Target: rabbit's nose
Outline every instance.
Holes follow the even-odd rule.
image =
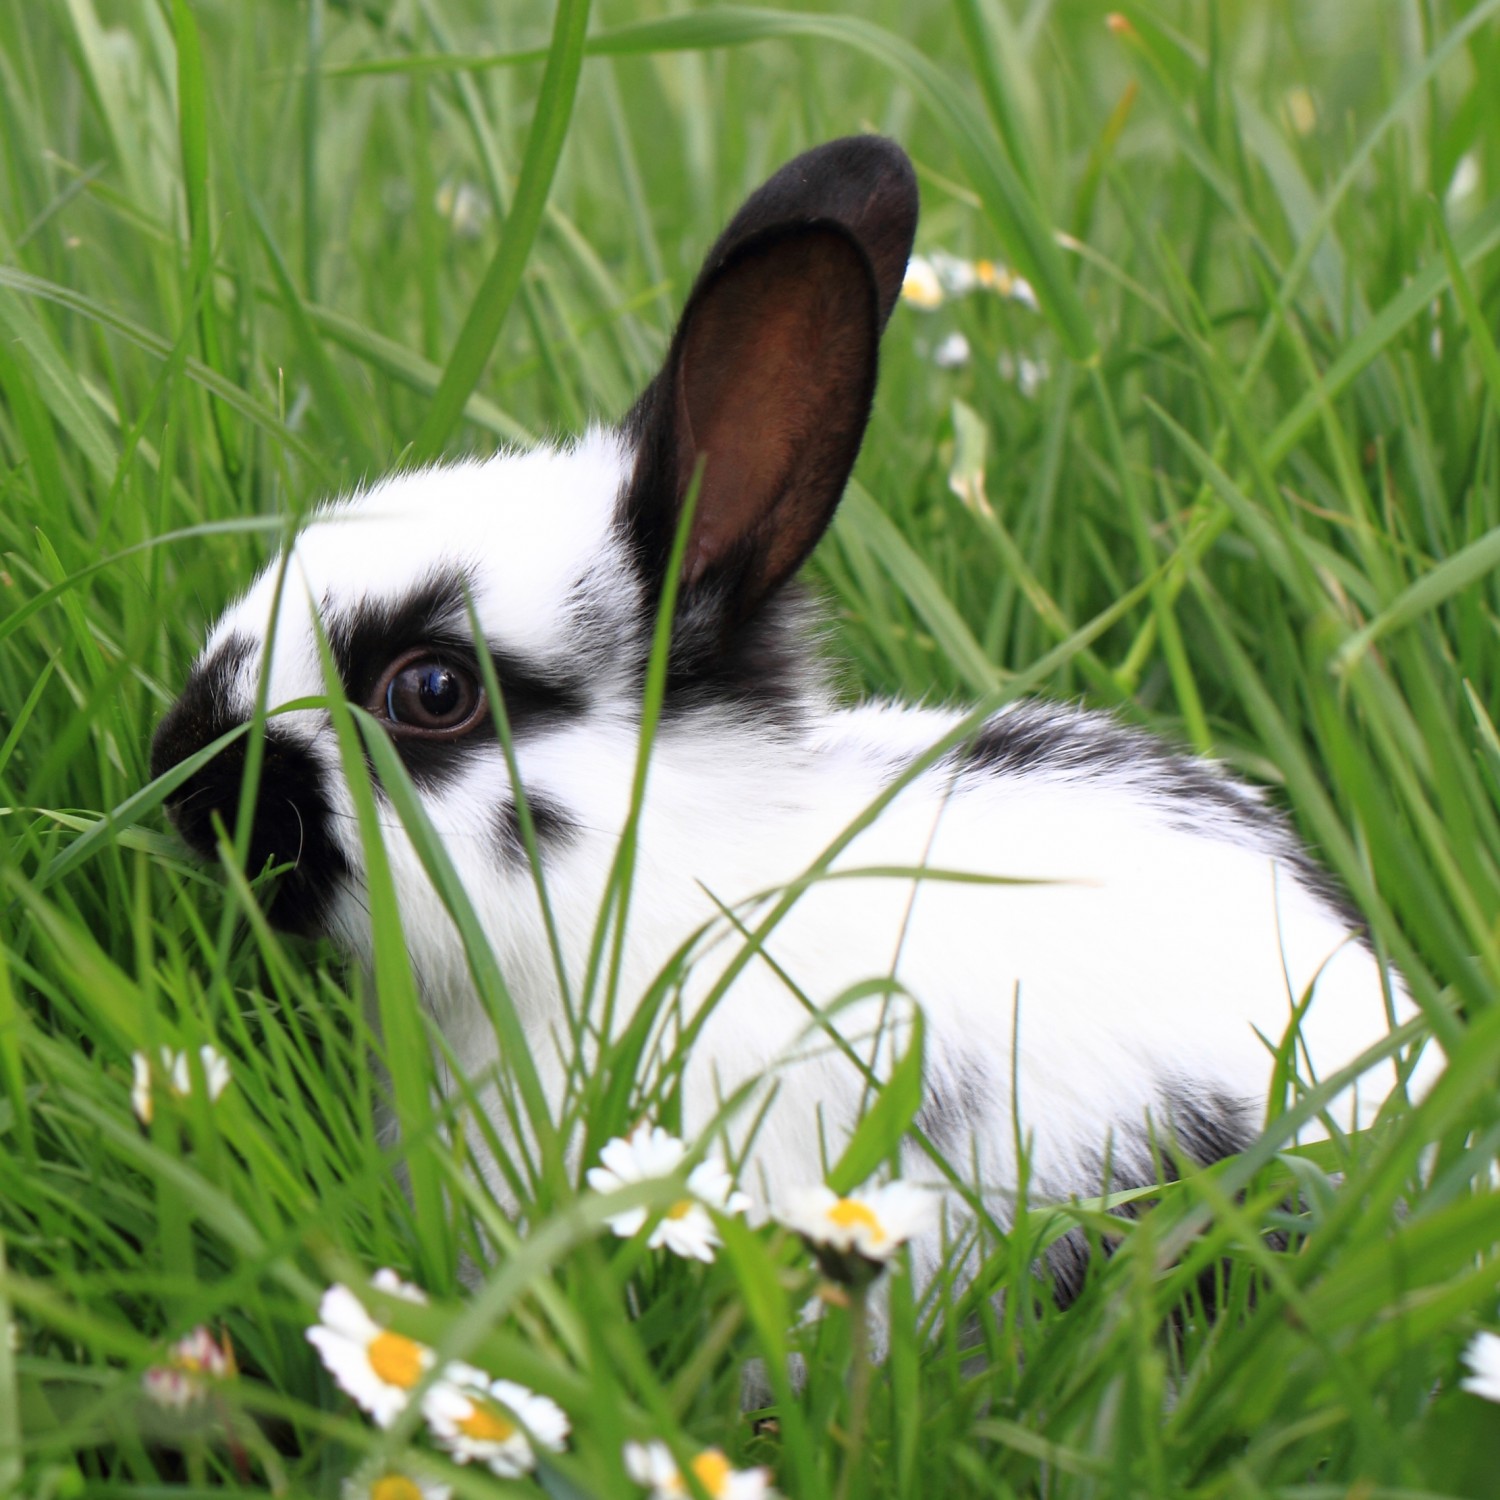
[[[328,904],[350,867],[335,838],[325,773],[310,750],[293,734],[274,722],[265,726],[263,755],[250,834],[247,873],[253,878],[270,866],[291,866],[278,880],[264,908],[272,923],[286,930],[309,934],[320,930]],[[181,835],[194,851],[206,859],[215,858],[219,825],[232,833],[238,816],[244,782],[248,737],[240,736],[191,775],[167,798],[166,809]],[[151,750],[151,772],[156,778],[246,721],[231,710],[212,658],[194,671],[183,694],[156,729]]]

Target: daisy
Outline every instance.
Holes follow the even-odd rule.
[[[449,221],[456,238],[472,240],[482,237],[490,212],[489,204],[481,192],[470,182],[448,179],[441,184],[434,197],[434,206],[439,215]]]
[[[913,255],[909,261],[900,294],[902,300],[923,311],[930,311],[940,306],[944,298],[944,289],[938,274],[931,261],[920,255]]]
[[[209,1102],[216,1102],[232,1079],[227,1060],[210,1044],[205,1043],[198,1050]],[[184,1097],[189,1092],[189,1084],[186,1053],[181,1053],[178,1060],[181,1077],[180,1092]],[[178,1076],[174,1072],[174,1086]]]
[[[711,1154],[692,1170],[686,1181],[688,1195],[672,1204],[661,1217],[648,1240],[649,1248],[665,1247],[681,1257],[711,1262],[720,1240],[708,1210],[729,1214],[741,1214],[751,1205],[748,1196],[735,1190],[729,1172],[720,1158]],[[601,1150],[601,1166],[588,1170],[588,1185],[604,1195],[632,1184],[660,1179],[676,1171],[688,1153],[684,1143],[661,1128],[641,1125],[627,1138],[614,1138]],[[628,1238],[640,1231],[650,1214],[643,1206],[611,1217],[605,1221],[617,1236]]]
[[[927,264],[938,290],[938,302],[944,295],[955,298],[966,296],[977,291],[988,291],[1018,303],[1033,311],[1039,311],[1039,303],[1034,289],[1027,279],[1015,273],[1003,265],[986,258],[971,261],[940,250],[934,250]]]
[[[133,1110],[143,1124],[149,1125],[154,1117],[153,1071],[149,1056],[144,1050],[132,1053],[133,1081],[131,1096]],[[192,1085],[190,1065],[186,1051],[175,1052],[163,1046],[160,1050],[161,1070],[169,1093],[173,1098],[184,1099],[190,1094]],[[217,1101],[231,1080],[229,1065],[223,1056],[210,1044],[204,1043],[199,1050],[207,1095],[211,1103]]]
[[[166,1364],[149,1367],[142,1375],[142,1385],[146,1395],[158,1405],[168,1409],[182,1411],[202,1399],[206,1391],[206,1380],[226,1377],[235,1373],[234,1358],[226,1340],[222,1346],[207,1327],[199,1325],[169,1348]]]
[[[955,331],[949,334],[937,345],[932,354],[933,363],[939,368],[948,369],[960,368],[968,362],[971,356],[971,347],[967,338],[963,333]]]
[[[703,1490],[714,1500],[771,1500],[775,1493],[770,1486],[769,1471],[763,1468],[734,1470],[720,1449],[708,1448],[690,1462],[689,1468]],[[665,1444],[659,1441],[647,1443],[627,1442],[624,1448],[624,1462],[628,1475],[636,1482],[650,1489],[652,1500],[683,1500],[691,1494],[687,1482]]]
[[[1041,310],[1034,288],[1027,279],[990,260],[982,259],[973,264],[975,285],[1021,304],[1034,312]]]
[[[570,1429],[568,1417],[556,1403],[510,1380],[492,1380],[483,1372],[460,1364],[447,1368],[444,1378],[431,1392],[423,1406],[434,1438],[458,1463],[481,1462],[500,1478],[520,1478],[537,1466],[533,1444],[553,1452],[563,1451]]]
[[[905,1242],[936,1226],[937,1200],[933,1192],[899,1180],[880,1186],[869,1186],[842,1198],[827,1186],[819,1185],[794,1191],[778,1218],[803,1238],[829,1278],[854,1286],[872,1280]]]
[[[381,1268],[376,1271],[371,1279],[371,1284],[374,1289],[418,1305],[426,1305],[428,1301],[427,1295],[418,1287],[401,1279],[393,1269]]]
[[[137,1051],[132,1054],[133,1080],[131,1095],[132,1109],[142,1124],[149,1125],[153,1119],[154,1107],[151,1089],[151,1071],[149,1059],[144,1051]],[[163,1048],[163,1056],[170,1066],[170,1052]]]
[[[452,1487],[378,1459],[363,1465],[341,1483],[341,1500],[450,1500]]]
[[[997,369],[1002,378],[1015,384],[1021,395],[1029,399],[1033,398],[1050,375],[1050,370],[1045,361],[1034,360],[1024,355],[1018,359],[1008,351],[1002,351],[997,360]]]
[[[946,295],[954,297],[965,296],[974,291],[980,284],[979,274],[975,263],[940,249],[931,254],[931,264],[939,285]]]
[[[1471,1373],[1460,1382],[1463,1389],[1493,1402],[1500,1402],[1500,1335],[1482,1332],[1475,1335],[1464,1352],[1463,1361]]]
[[[308,1329],[307,1336],[338,1385],[382,1426],[389,1426],[406,1405],[411,1392],[434,1361],[432,1351],[423,1344],[378,1325],[347,1286],[336,1284],[325,1293],[319,1305],[319,1323]],[[405,1296],[388,1284],[381,1289]]]

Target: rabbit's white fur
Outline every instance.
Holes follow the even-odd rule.
[[[276,621],[277,563],[218,625],[190,686],[157,735],[157,772],[250,717],[263,670],[271,707],[325,691],[314,628],[391,619],[437,585],[447,650],[471,639],[462,590],[470,590],[487,648],[523,678],[568,685],[564,698],[517,727],[516,756],[528,802],[551,815],[541,857],[570,987],[576,997],[630,798],[639,742],[642,674],[678,506],[703,453],[709,460],[683,566],[672,686],[651,761],[615,1021],[619,1026],[681,944],[707,925],[685,979],[679,1018],[687,1019],[742,946],[725,908],[753,928],[778,892],[964,716],[956,709],[880,704],[840,708],[819,670],[807,608],[784,585],[830,519],[867,415],[879,328],[894,303],[915,220],[915,180],[897,148],[868,140],[835,143],[791,164],[749,201],[709,257],[664,369],[622,431],[595,429],[575,443],[399,474],[317,514],[292,546]],[[813,883],[706,1021],[685,1079],[685,1129],[693,1135],[747,1079],[774,1081],[776,1099],[755,1139],[746,1180],[766,1197],[821,1176],[867,1096],[862,1072],[812,1025],[800,994],[823,1013],[860,982],[885,976],[926,1019],[926,1099],[917,1124],[957,1169],[978,1174],[998,1218],[1013,1212],[1017,1134],[1029,1141],[1032,1194],[1046,1200],[1154,1178],[1153,1149],[1173,1136],[1187,1157],[1207,1160],[1243,1145],[1263,1120],[1275,1046],[1312,990],[1300,1027],[1298,1073],[1315,1081],[1343,1067],[1414,1012],[1398,976],[1383,973],[1346,909],[1259,793],[1098,713],[1019,703],[914,777],[836,859],[835,871],[927,868],[1024,882],[966,883],[888,874]],[[391,725],[402,753],[427,756],[420,793],[492,944],[554,1099],[571,1045],[533,876],[514,839],[514,790],[493,733],[419,744]],[[355,954],[370,955],[356,819],[327,714],[307,708],[273,719],[257,817],[282,818],[264,847],[298,865],[322,929]],[[422,996],[465,1074],[482,1074],[496,1058],[496,1037],[473,990],[462,946],[399,821],[382,800],[385,835]],[[836,1009],[832,1022],[882,1073],[900,1047],[900,1025],[877,1028],[887,995]],[[209,810],[235,806],[237,771],[185,788],[173,810],[188,837],[211,849]],[[1343,1129],[1368,1123],[1398,1078],[1387,1061],[1342,1095],[1330,1112]],[[1414,1081],[1420,1089],[1438,1063],[1431,1048]]]
[[[786,977],[820,1006],[868,978],[893,974],[926,1015],[930,1092],[964,1097],[964,1140],[989,1184],[1015,1182],[1011,1037],[1019,1034],[1020,1124],[1032,1141],[1032,1188],[1042,1199],[1097,1187],[1103,1150],[1099,1120],[1170,1130],[1173,1108],[1232,1106],[1258,1119],[1271,1070],[1267,1043],[1279,1043],[1310,986],[1317,994],[1301,1026],[1303,1076],[1330,1074],[1387,1033],[1386,1003],[1377,962],[1334,909],[1300,885],[1278,822],[1234,821],[1154,795],[1138,764],[1105,770],[1043,764],[1013,776],[940,765],[915,779],[837,861],[835,868],[922,867],[1040,882],[1002,887],[879,877],[814,885],[773,932],[767,950]],[[608,630],[637,630],[639,590],[609,521],[633,459],[617,434],[599,430],[569,449],[542,449],[397,476],[322,514],[295,541],[275,631],[269,630],[277,564],[220,621],[208,654],[234,636],[275,640],[268,694],[271,705],[324,691],[310,615],[403,599],[421,577],[468,575],[486,637],[533,660],[577,667],[576,626],[561,606],[590,577],[593,609],[618,608]],[[876,703],[841,709],[811,674],[802,736],[739,734],[718,714],[664,725],[652,754],[621,994],[638,996],[694,929],[799,875],[900,769],[956,725],[960,711]],[[863,1084],[858,1068],[809,1036],[808,1013],[768,963],[752,963],[697,1043],[687,1096],[688,1132],[707,1124],[721,1095],[762,1074],[776,1078],[780,1096],[757,1140],[754,1170],[766,1191],[821,1175],[819,1117],[833,1147],[854,1119]],[[546,861],[546,884],[576,992],[628,800],[638,744],[637,706],[622,683],[595,682],[599,700],[575,719],[521,738],[516,756],[527,793],[566,807],[579,832]],[[509,775],[498,743],[423,802],[463,878],[554,1083],[561,1078],[562,1012],[532,877],[523,865],[503,866],[475,813],[510,801]],[[465,1071],[476,1076],[495,1060],[495,1033],[474,997],[460,941],[393,812],[383,822],[422,993]],[[311,709],[282,717],[320,761],[337,799],[334,833],[354,869],[362,863],[354,818],[327,715]],[[1368,1122],[1396,1079],[1386,1064],[1345,1096],[1334,1115],[1344,1129]],[[352,884],[332,907],[331,928],[353,953],[370,952],[362,896]],[[693,965],[687,995],[704,994],[737,945],[729,936]],[[261,663],[246,655],[233,679],[231,713],[250,715]],[[868,1037],[879,1000],[840,1013],[840,1030]],[[1057,708],[1056,722],[1103,727],[1100,718]],[[1399,1020],[1413,1012],[1398,984],[1393,997]]]

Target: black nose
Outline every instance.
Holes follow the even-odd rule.
[[[265,725],[264,751],[251,832],[246,872],[255,877],[269,865],[292,865],[279,879],[264,908],[272,923],[286,930],[308,934],[322,930],[328,907],[350,867],[332,836],[333,815],[328,800],[326,774],[309,749],[274,720]],[[153,738],[150,761],[153,778],[160,776],[246,720],[230,709],[223,666],[216,655],[195,669],[181,697],[160,724]],[[247,739],[241,736],[188,778],[166,801],[167,812],[186,842],[201,856],[212,859],[217,845],[216,820],[232,833],[238,813],[246,761]]]

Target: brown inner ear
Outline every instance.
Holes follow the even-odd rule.
[[[684,494],[700,456],[706,466],[686,551],[683,579],[689,587],[729,561],[749,570],[737,590],[742,615],[782,583],[806,557],[830,520],[860,446],[873,391],[879,328],[877,298],[868,259],[846,232],[822,224],[779,235],[736,256],[695,297],[680,350],[676,384],[677,471]]]

